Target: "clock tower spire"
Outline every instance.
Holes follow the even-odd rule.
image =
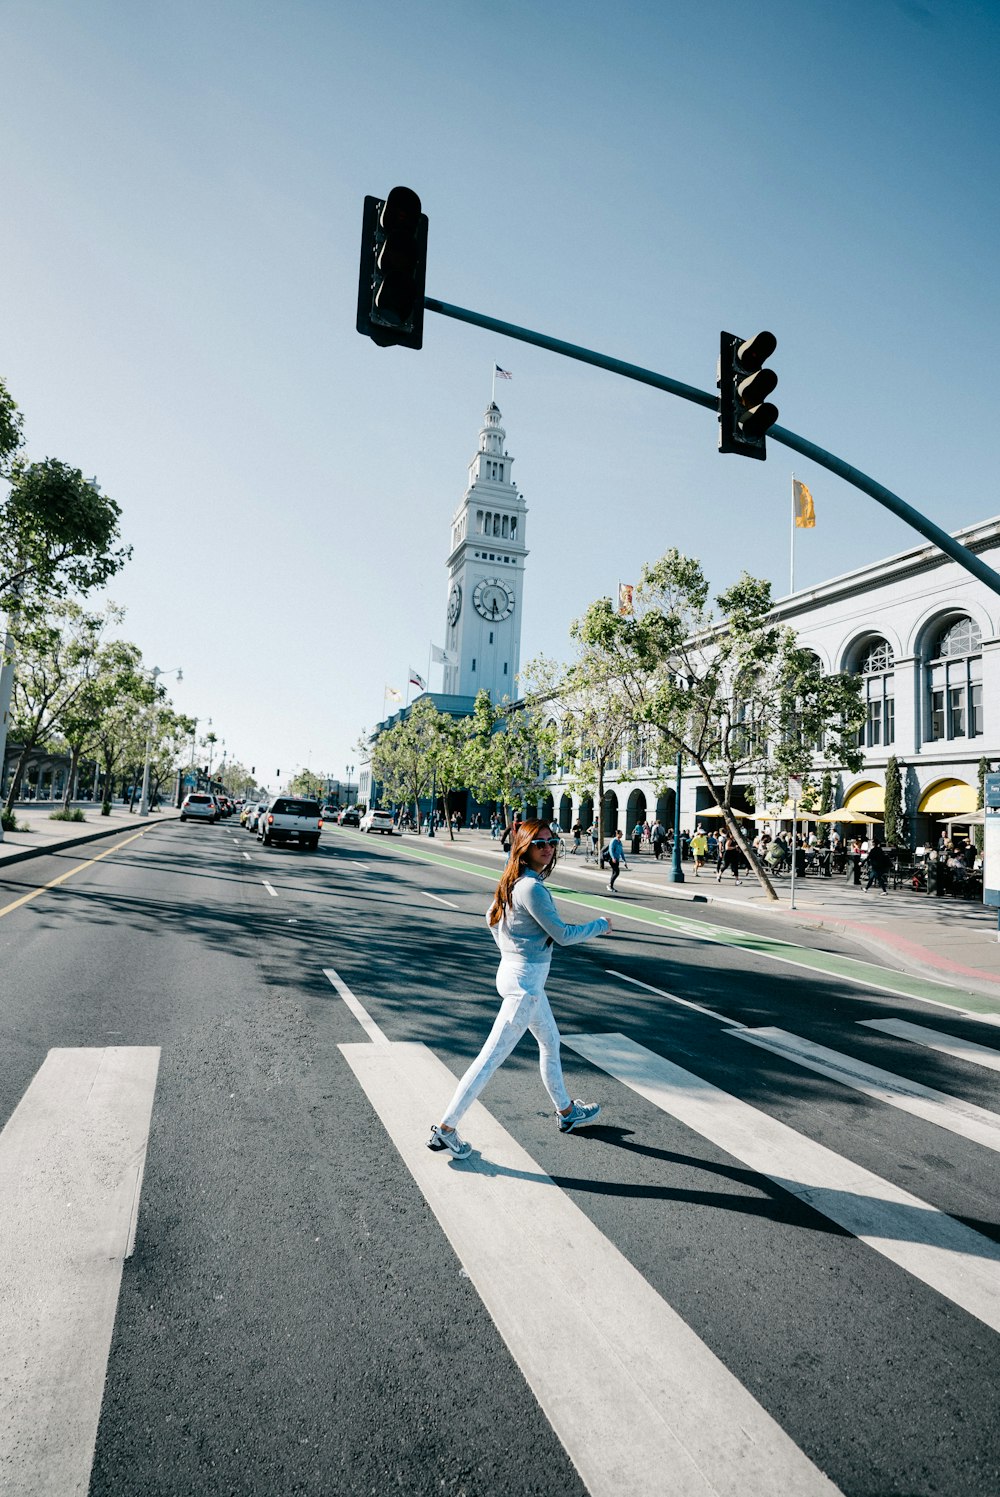
[[[516,677],[519,670],[524,563],[528,553],[525,544],[526,506],[511,477],[513,460],[507,451],[499,408],[493,400],[485,411],[476,452],[470,462],[468,487],[453,517],[448,569],[446,650],[453,663],[444,667],[444,692],[472,697],[485,688],[495,704],[518,695]]]

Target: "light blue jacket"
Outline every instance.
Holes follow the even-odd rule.
[[[581,924],[566,924],[559,916],[553,898],[537,874],[527,870],[513,885],[512,900],[501,920],[490,928],[503,960],[534,965],[549,962],[553,943],[562,946],[575,945],[609,930],[609,921],[603,917]]]

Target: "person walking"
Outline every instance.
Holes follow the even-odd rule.
[[[721,852],[717,876],[717,882],[721,882],[723,874],[727,868],[732,872],[736,883],[740,883],[740,867],[742,856],[740,848],[731,834],[724,838],[719,837]]]
[[[865,892],[869,891],[876,882],[884,893],[888,894],[887,877],[889,866],[889,859],[882,844],[873,841],[870,847],[867,858],[867,869],[868,877]]]
[[[607,855],[611,870],[609,893],[615,893],[615,885],[620,874],[622,863],[627,868],[621,836],[621,830],[617,828],[615,834],[610,843],[607,851]]]
[[[570,850],[570,855],[577,855],[580,849],[582,836],[582,829],[579,821],[577,819],[574,823],[571,829],[571,835],[573,840],[573,844]]]
[[[651,842],[654,858],[658,861],[662,858],[663,846],[666,839],[666,832],[658,817],[651,830]]]
[[[463,1075],[439,1124],[433,1124],[427,1147],[464,1160],[471,1152],[471,1145],[458,1134],[457,1124],[528,1029],[538,1044],[542,1081],[554,1105],[559,1131],[568,1132],[597,1119],[601,1105],[570,1098],[565,1085],[560,1058],[560,1036],[545,990],[553,945],[568,946],[611,933],[611,921],[604,917],[579,925],[564,924],[544,883],[555,865],[558,843],[547,822],[532,819],[523,821],[512,841],[510,858],[498,884],[486,918],[501,955],[495,983],[502,1004],[482,1050]]]

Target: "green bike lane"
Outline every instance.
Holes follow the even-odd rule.
[[[749,931],[708,918],[697,918],[654,907],[657,895],[650,895],[650,904],[625,895],[610,895],[578,889],[561,879],[558,870],[547,886],[556,898],[618,920],[624,919],[711,945],[734,948],[763,959],[811,973],[832,977],[897,997],[916,1000],[988,1023],[1000,1023],[1000,1000],[945,981],[901,971],[874,962],[766,932]],[[486,866],[458,853],[393,840],[392,853],[416,861],[463,873],[492,884],[497,880],[498,868],[495,862]]]

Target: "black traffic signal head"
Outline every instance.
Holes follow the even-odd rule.
[[[763,367],[778,345],[773,333],[762,331],[750,340],[743,341],[728,332],[721,332],[717,383],[719,388],[719,452],[735,453],[762,460],[766,459],[766,433],[778,419],[778,408],[767,400],[779,380],[774,370]]]
[[[406,187],[394,187],[384,201],[367,195],[364,206],[356,329],[381,346],[402,345],[419,349],[422,345],[428,223],[416,192]]]

